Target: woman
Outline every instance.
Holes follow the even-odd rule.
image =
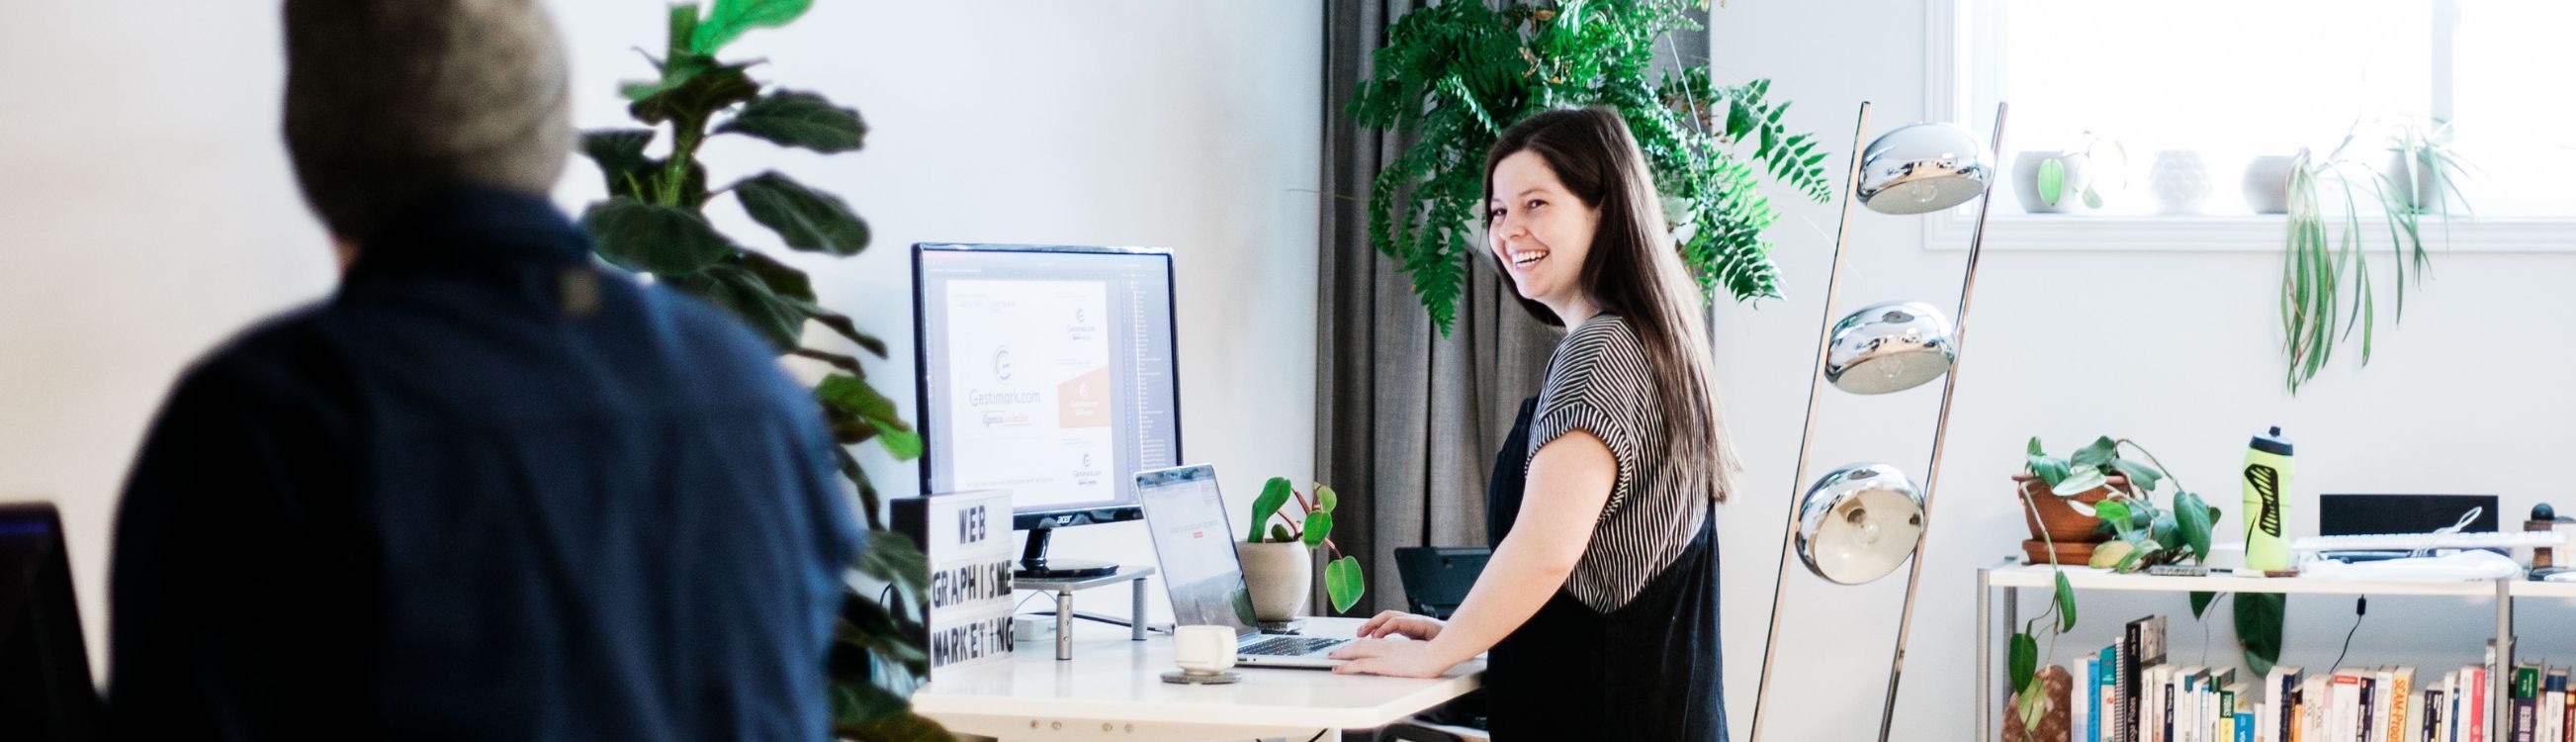
[[[1337,672],[1429,677],[1490,649],[1485,685],[1495,739],[1723,740],[1727,736],[1720,679],[1717,548],[1711,503],[1724,500],[1736,465],[1720,419],[1700,294],[1675,253],[1650,173],[1622,119],[1606,108],[1541,112],[1507,130],[1489,153],[1486,180],[1489,250],[1526,309],[1544,323],[1570,328],[1552,355],[1542,389],[1526,402],[1494,468],[1487,511],[1494,553],[1470,594],[1448,622],[1389,610],[1365,623],[1361,636],[1418,640],[1354,642],[1333,655],[1352,660]]]

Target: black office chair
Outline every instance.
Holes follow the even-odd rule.
[[[1447,620],[1463,601],[1492,553],[1489,547],[1404,547],[1395,550],[1399,579],[1407,598],[1409,612]],[[1482,691],[1475,691],[1379,731],[1378,740],[1410,742],[1484,742],[1491,739],[1484,731],[1486,720]]]
[[[0,688],[11,689],[0,693],[0,728],[8,729],[7,738],[55,742],[86,742],[98,737],[104,712],[91,675],[69,571],[60,520],[53,506],[47,503],[0,504]]]

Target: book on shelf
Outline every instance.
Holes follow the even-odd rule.
[[[2524,662],[2514,665],[2509,687],[2511,710],[2510,739],[2514,742],[2537,742],[2537,701],[2541,668],[2536,663]]]

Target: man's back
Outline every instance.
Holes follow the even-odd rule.
[[[838,601],[839,575],[858,547],[814,403],[776,368],[768,349],[716,309],[593,267],[582,237],[541,198],[471,188],[431,201],[366,245],[335,298],[247,333],[194,368],[173,393],[132,474],[117,537],[111,713],[120,736],[270,738],[302,736],[551,739],[817,739],[825,719],[821,666]]]

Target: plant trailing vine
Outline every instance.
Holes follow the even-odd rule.
[[[2360,333],[2360,361],[2365,367],[2371,357],[2376,320],[2375,291],[2364,252],[2370,242],[2361,219],[2366,203],[2384,214],[2388,239],[2394,255],[2395,318],[2402,323],[2409,275],[2420,285],[2431,260],[2426,247],[2427,217],[2437,218],[2446,237],[2452,197],[2469,208],[2457,182],[2467,173],[2467,164],[2450,148],[2448,124],[2367,120],[2354,123],[2340,143],[2321,158],[2304,149],[2294,161],[2288,183],[2288,232],[2280,308],[2288,365],[2286,383],[2293,394],[2320,371],[2339,341],[2348,341],[2356,330]]]
[[[922,625],[928,565],[916,545],[881,522],[879,496],[846,446],[875,441],[899,461],[920,456],[922,442],[850,355],[803,345],[805,323],[818,323],[881,359],[886,346],[844,314],[821,308],[808,275],[714,230],[702,211],[710,199],[729,192],[746,212],[791,249],[847,257],[862,251],[870,240],[867,224],[840,199],[770,170],[711,191],[698,148],[712,135],[738,135],[831,155],[861,148],[867,129],[857,112],[809,92],[771,90],[745,73],[754,63],[720,63],[716,52],[751,29],[784,26],[804,14],[813,0],[716,0],[704,14],[694,1],[668,8],[668,37],[662,58],[647,53],[660,78],[622,86],[632,116],[650,127],[585,131],[581,150],[601,168],[609,198],[589,205],[580,218],[601,258],[624,269],[651,274],[662,284],[705,299],[738,316],[782,354],[820,361],[834,368],[812,391],[838,445],[832,446],[841,471],[857,488],[869,534],[857,570],[888,585],[886,601],[844,586],[831,652],[823,668],[829,678],[833,732],[844,738],[875,740],[949,740],[937,724],[910,712],[908,695],[928,671],[928,656],[905,638]],[[659,159],[646,153],[665,127],[670,131],[670,149]]]
[[[1780,122],[1789,105],[1767,101],[1768,80],[1718,88],[1703,64],[1650,78],[1654,46],[1675,31],[1704,28],[1685,14],[1705,1],[1675,0],[1511,2],[1496,10],[1480,0],[1449,0],[1409,12],[1390,27],[1388,45],[1374,53],[1375,78],[1360,85],[1345,113],[1360,125],[1395,131],[1412,142],[1377,174],[1369,200],[1369,240],[1405,273],[1438,329],[1448,332],[1477,246],[1484,156],[1505,128],[1534,113],[1567,106],[1607,106],[1622,114],[1652,170],[1678,250],[1705,292],[1721,285],[1738,301],[1780,297],[1777,272],[1762,234],[1779,216],[1757,187],[1756,174],[1766,174],[1820,202],[1830,195],[1821,152],[1809,134],[1789,132]]]

